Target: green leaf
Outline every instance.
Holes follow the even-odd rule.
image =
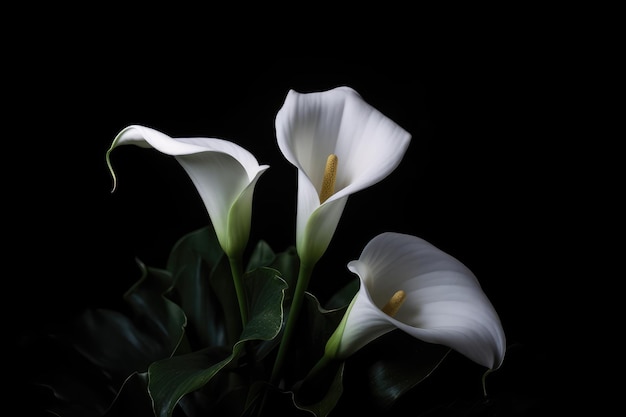
[[[275,253],[266,242],[261,240],[255,247],[251,255],[248,263],[247,270],[250,271],[256,268],[267,267],[275,269],[281,273],[281,277],[286,281],[291,291],[288,291],[287,297],[289,300],[291,296],[289,293],[294,290],[299,270],[299,259],[295,247],[291,246],[284,251],[279,253]]]
[[[244,277],[250,305],[249,304],[250,317],[247,325],[243,330],[240,340],[269,340],[275,338],[281,328],[283,319],[283,305],[284,293],[287,288],[287,284],[276,270],[269,268],[258,268],[246,274]]]
[[[297,279],[299,264],[299,259],[295,247],[289,247],[286,251],[276,254],[271,262],[265,266],[272,268],[280,272],[281,278],[287,283],[288,287],[285,293],[284,303],[286,312],[288,310]],[[256,348],[256,360],[262,360],[274,350],[280,342],[279,338],[275,338],[270,340],[264,341],[258,344]],[[266,256],[265,261],[270,258]]]
[[[198,350],[205,347],[219,345],[232,346],[239,338],[241,327],[239,307],[229,262],[217,240],[213,227],[209,225],[186,235],[178,241],[170,253],[167,268],[176,277],[175,291],[169,296],[180,305],[188,318],[187,335],[192,350]]]
[[[326,417],[333,410],[343,394],[343,377],[345,361],[332,361],[320,374],[303,384],[297,394],[293,396],[293,401],[296,407],[302,410],[306,410],[311,412],[317,417]],[[309,398],[305,403],[303,399],[306,384],[310,385],[307,390],[311,390],[311,385],[317,385],[322,388],[325,393],[322,397],[313,400]]]
[[[171,356],[181,341],[186,321],[183,311],[174,303],[163,295],[168,289],[172,281],[171,275],[166,271],[147,267],[138,261],[142,274],[140,280],[127,291],[124,297],[129,304],[133,313],[132,317],[116,311],[105,309],[86,310],[83,314],[77,317],[73,325],[74,331],[71,338],[77,351],[116,380],[124,380],[133,372],[145,372],[151,362]]]
[[[248,271],[261,267],[269,266],[273,262],[276,257],[276,255],[269,245],[264,241],[262,240],[258,242],[253,251],[248,262],[248,265],[246,269]]]
[[[182,339],[187,321],[186,316],[179,306],[167,298],[165,294],[173,287],[173,277],[168,271],[156,268],[148,267],[138,260],[138,264],[143,272],[139,281],[124,294],[124,298],[130,305],[134,313],[134,322],[146,332],[152,335],[156,340],[161,341],[166,349],[172,354]]]
[[[145,373],[152,362],[170,357],[177,349],[184,335],[185,315],[177,305],[163,295],[170,290],[173,278],[167,271],[147,267],[137,260],[142,273],[140,278],[123,296],[130,310],[123,312],[106,309],[87,309],[49,338],[50,346],[39,343],[42,356],[51,355],[56,373],[39,378],[39,384],[52,390],[54,396],[75,410],[83,410],[82,415],[88,415],[87,410],[100,410],[100,416],[114,401],[118,401],[120,386],[129,391],[127,382],[130,376],[137,373]],[[61,349],[55,355],[51,349]],[[66,407],[59,403],[58,409]],[[145,388],[144,395],[148,395]]]
[[[250,301],[250,315],[249,320],[242,332],[239,340],[234,346],[229,356],[222,349],[218,350],[210,348],[156,362],[151,365],[148,372],[149,378],[149,389],[154,405],[155,412],[158,417],[169,417],[180,399],[185,395],[203,387],[223,369],[229,365],[236,366],[235,359],[245,353],[244,342],[255,340],[269,340],[275,338],[281,328],[283,317],[282,303],[287,285],[278,275],[275,270],[267,268],[260,268],[246,274],[244,278]]]
[[[189,320],[186,329],[186,335],[193,351],[207,346],[226,345],[226,332],[224,315],[219,297],[215,292],[210,284],[212,275],[209,271],[209,266],[199,257],[192,261],[186,267],[180,270],[176,276],[175,291],[168,296],[179,304]],[[232,280],[228,270],[224,277],[220,279]]]
[[[395,330],[371,342],[347,360],[345,375],[346,381],[351,387],[351,394],[357,395],[366,408],[382,411],[388,410],[405,393],[415,387],[433,373],[447,356],[451,350],[447,347],[441,345],[424,342],[409,335],[399,330]]]
[[[21,365],[29,364],[30,369],[37,369],[41,372],[29,373],[28,378],[34,383],[30,387],[35,389],[31,393],[37,392],[41,388],[49,400],[41,403],[51,415],[64,416],[101,416],[109,407],[122,380],[115,382],[111,381],[111,375],[107,375],[99,368],[77,352],[71,344],[71,339],[57,335],[42,335],[28,342],[27,350],[22,351],[27,362]],[[19,367],[22,373],[24,368]]]
[[[343,318],[347,305],[337,309],[329,310],[322,308],[316,297],[309,293],[305,293],[305,302],[299,328],[294,341],[295,351],[293,373],[290,378],[301,379],[294,386],[293,402],[297,408],[310,411],[318,417],[326,417],[335,406],[343,393],[343,377],[344,361],[332,361],[319,368],[317,361],[324,356],[326,342]],[[314,368],[314,373],[309,372]]]
[[[292,368],[298,373],[291,376],[296,379],[302,379],[324,354],[326,343],[341,321],[347,308],[347,304],[340,308],[329,310],[322,307],[316,297],[309,292],[305,292],[304,303],[304,307],[301,313],[300,322],[293,343],[296,355],[300,358],[297,362],[298,366]]]
[[[82,331],[78,331],[72,336],[75,349],[84,357],[111,376],[114,381],[124,380],[129,374],[135,371],[145,371],[153,361],[169,357],[173,351],[169,340],[162,341],[156,340],[128,317],[120,312],[104,309],[94,309],[85,311],[75,322],[75,328],[82,327]]]
[[[288,284],[288,288],[285,299],[290,300],[296,285],[299,269],[299,259],[295,247],[291,246],[284,251],[277,254],[271,264],[267,265],[269,267],[280,271],[282,279]]]
[[[124,417],[130,415],[137,417],[154,417],[150,398],[147,389],[147,375],[144,371],[143,373],[133,373],[126,379],[108,410],[104,413],[102,417]]]
[[[189,264],[195,262],[196,258],[200,257],[211,267],[218,265],[220,258],[224,255],[215,233],[213,226],[211,224],[191,232],[185,235],[174,244],[167,262],[166,269],[174,275]]]
[[[323,356],[326,341],[341,320],[347,306],[333,310],[327,310],[321,307],[316,297],[309,293],[305,293],[304,303],[299,322],[298,329],[295,333],[288,362],[291,366],[285,370],[287,386],[293,386],[293,390],[282,391],[266,383],[259,383],[252,386],[247,405],[248,413],[252,413],[259,404],[251,403],[256,399],[261,401],[265,394],[264,410],[275,414],[279,412],[270,407],[278,407],[281,411],[285,406],[284,401],[288,398],[288,405],[293,412],[294,405],[297,409],[321,416],[326,416],[341,397],[342,389],[343,362],[337,361],[324,368],[318,377],[304,380],[319,358]],[[267,344],[258,350],[265,350]],[[268,343],[279,341],[275,339]],[[261,355],[257,351],[257,358]]]
[[[228,346],[232,346],[238,340],[242,330],[242,326],[238,300],[235,288],[230,265],[228,258],[225,255],[215,267],[208,278],[210,287],[210,291],[214,296],[213,300],[217,302],[211,310],[217,324],[222,323],[226,336],[226,341]]]

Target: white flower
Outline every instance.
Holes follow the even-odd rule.
[[[304,263],[313,264],[322,256],[331,240],[349,196],[382,180],[397,167],[409,145],[411,135],[390,119],[364,101],[356,91],[347,87],[339,87],[327,91],[304,94],[291,90],[276,117],[276,134],[279,147],[285,158],[298,169],[298,183],[296,245],[300,258]]]
[[[394,329],[399,329],[421,340],[450,347],[473,361],[490,369],[497,369],[504,359],[506,339],[499,317],[473,273],[459,261],[420,238],[404,234],[387,232],[380,234],[367,244],[359,259],[349,263],[347,267],[359,277],[361,285],[346,313],[342,322],[327,344],[326,354],[335,357],[345,358],[378,337]]]
[[[173,138],[153,129],[138,125],[130,125],[118,133],[106,155],[108,165],[114,180],[114,190],[117,182],[110,160],[111,151],[118,146],[131,144],[145,148],[153,148],[165,154],[174,156],[186,171],[197,189],[202,200],[205,205],[222,248],[228,256],[239,257],[244,250],[249,238],[254,187],[260,176],[269,166],[259,164],[252,154],[234,143],[220,139],[199,137],[185,138]]]

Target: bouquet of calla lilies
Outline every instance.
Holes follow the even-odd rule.
[[[399,165],[409,145],[412,135],[375,108],[350,87],[339,87],[325,91],[304,93],[289,91],[275,119],[276,140],[284,158],[297,169],[297,206],[294,244],[280,253],[263,241],[249,242],[255,186],[270,166],[260,164],[250,152],[230,140],[204,137],[171,137],[146,125],[125,126],[113,140],[106,157],[115,189],[120,186],[113,168],[115,153],[124,145],[134,145],[174,157],[188,174],[208,212],[207,226],[182,236],[172,248],[165,268],[155,268],[138,261],[142,276],[123,296],[129,307],[126,313],[104,309],[89,310],[77,318],[70,344],[90,366],[99,369],[97,383],[102,389],[87,396],[60,382],[47,384],[59,400],[50,410],[60,416],[267,416],[282,413],[323,417],[332,414],[344,391],[346,365],[358,351],[377,343],[380,355],[364,366],[373,368],[361,382],[370,402],[383,410],[430,375],[452,350],[484,368],[483,379],[502,365],[506,349],[505,335],[498,315],[473,273],[458,260],[419,237],[392,231],[373,236],[364,246],[358,259],[345,261],[354,279],[337,290],[323,305],[309,289],[310,280],[326,280],[314,270],[330,244],[349,196],[382,181]],[[71,387],[92,385],[75,376]]]

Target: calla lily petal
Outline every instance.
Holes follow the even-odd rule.
[[[116,147],[130,144],[145,148],[153,148],[165,154],[174,156],[188,174],[197,189],[210,217],[223,250],[230,256],[238,256],[245,248],[249,236],[251,220],[253,191],[260,176],[269,166],[259,164],[252,154],[238,145],[222,139],[198,137],[188,138],[173,138],[149,127],[137,125],[131,125],[119,132],[107,153],[107,162],[114,179],[114,190],[117,183],[110,161],[110,153]]]
[[[361,286],[347,313],[338,347],[334,350],[338,356],[347,357],[376,338],[394,329],[399,329],[423,341],[445,345],[459,352],[473,361],[490,369],[497,369],[502,363],[505,353],[505,335],[498,315],[472,272],[458,260],[418,237],[397,233],[388,232],[377,236],[366,245],[359,259],[349,263],[347,267],[359,277]],[[386,314],[381,309],[398,290],[405,291],[406,298],[393,318]]]
[[[364,101],[356,91],[348,87],[338,87],[327,91],[303,94],[290,90],[282,107],[277,114],[275,123],[278,145],[285,158],[298,169],[298,195],[296,237],[299,255],[306,262],[314,263],[321,257],[331,240],[346,203],[348,196],[381,181],[397,167],[408,147],[411,135],[390,119]],[[334,192],[326,201],[321,202],[319,197],[324,179],[326,159],[333,153],[338,159]]]

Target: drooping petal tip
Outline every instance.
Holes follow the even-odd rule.
[[[174,156],[184,169],[195,186],[208,212],[223,250],[231,257],[242,253],[249,237],[250,228],[253,190],[259,177],[269,166],[260,164],[252,154],[237,144],[223,139],[199,137],[183,138],[173,138],[154,129],[138,125],[131,125],[119,132],[107,153],[107,163],[113,177],[113,190],[117,184],[117,179],[113,171],[110,159],[110,152],[118,146],[131,144],[144,148],[153,148],[166,155]]]

